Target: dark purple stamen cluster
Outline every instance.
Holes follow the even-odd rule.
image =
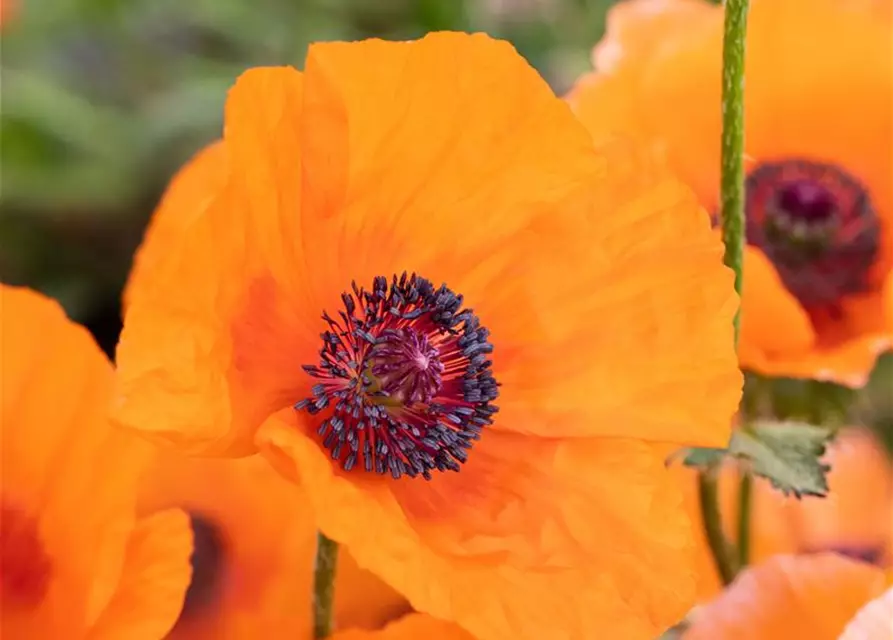
[[[786,288],[809,310],[837,306],[843,296],[865,291],[868,286],[868,275],[879,251],[880,221],[866,190],[856,179],[841,169],[832,165],[799,160],[762,163],[749,174],[746,184],[747,239],[749,244],[760,248],[773,264]]]
[[[360,463],[367,472],[431,479],[431,470],[458,471],[484,427],[492,424],[499,384],[493,378],[489,332],[470,309],[462,309],[463,298],[443,285],[437,288],[424,278],[404,273],[389,282],[383,275],[375,278],[370,292],[352,283],[352,293],[341,294],[344,307],[336,319],[326,313],[322,314],[329,329],[321,334],[320,365],[304,365],[304,370],[319,381],[312,389],[312,396],[297,403],[294,408],[325,416],[317,429],[331,455],[348,472]]]

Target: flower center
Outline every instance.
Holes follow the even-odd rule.
[[[0,600],[18,607],[31,608],[38,606],[46,595],[49,588],[52,571],[52,561],[46,552],[39,534],[38,521],[5,496],[0,504]]]
[[[749,244],[760,248],[772,262],[786,288],[809,310],[836,306],[843,296],[868,290],[868,275],[879,251],[880,223],[866,190],[856,179],[841,169],[832,165],[795,160],[761,163],[747,177],[747,234]]]
[[[352,292],[342,294],[343,309],[335,320],[326,312],[322,316],[329,328],[323,334],[319,365],[304,365],[304,370],[319,381],[312,389],[312,396],[297,403],[294,408],[323,417],[317,430],[330,454],[348,472],[360,463],[365,472],[431,479],[431,471],[458,471],[473,443],[497,411],[498,384],[493,377],[489,333],[472,311],[462,307],[463,299],[444,285],[436,289],[427,279],[404,273],[400,278],[376,277],[369,292],[353,283]]]

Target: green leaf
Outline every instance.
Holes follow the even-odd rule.
[[[805,495],[824,496],[828,493],[827,473],[831,468],[820,461],[833,434],[833,430],[799,422],[757,422],[734,432],[730,446],[731,453],[737,457],[748,460],[754,473],[769,480],[773,486],[787,495],[792,494],[798,498]]]
[[[715,466],[719,464],[725,456],[729,454],[729,450],[720,448],[696,447],[690,447],[682,450],[673,456],[671,456],[671,461],[677,458],[681,458],[682,464],[688,467],[703,468],[707,468]]]
[[[763,422],[750,423],[746,428],[735,429],[728,449],[699,447],[684,448],[672,456],[668,463],[680,458],[685,466],[708,469],[717,467],[724,458],[730,456],[748,463],[753,473],[769,480],[772,485],[786,495],[792,494],[798,498],[805,495],[826,496],[828,489],[826,475],[831,467],[821,462],[827,444],[832,437],[834,430],[799,422]]]
[[[690,624],[686,619],[665,631],[657,640],[681,640],[690,626]]]

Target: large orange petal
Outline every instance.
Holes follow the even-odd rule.
[[[218,191],[224,186],[227,175],[227,152],[222,143],[216,142],[196,154],[172,180],[159,204],[143,243],[136,253],[123,297],[123,307],[129,307],[132,290],[150,289],[179,275],[182,260],[173,260],[168,257],[175,249],[189,241],[189,232],[207,213],[213,204]],[[154,250],[154,247],[165,247],[166,251]]]
[[[745,250],[745,274],[742,299],[742,316],[740,358],[743,367],[770,374],[776,371],[764,369],[771,367],[771,362],[781,354],[808,352],[814,343],[815,337],[809,318],[795,298],[786,290],[773,266],[761,251],[749,246]]]
[[[739,348],[739,357],[743,368],[770,376],[826,380],[853,387],[860,387],[865,384],[878,356],[889,347],[891,338],[880,331],[864,325],[865,331],[846,330],[846,334],[828,342],[828,329],[817,327],[793,296],[785,289],[775,269],[761,251],[749,246],[745,250],[745,274],[744,282],[741,342]],[[847,313],[854,319],[857,313],[879,315],[877,301],[857,309],[854,303],[849,305]],[[878,325],[875,318],[870,324]]]
[[[316,44],[309,50],[306,68],[304,207],[312,216],[304,244],[311,263],[336,279],[322,281],[330,300],[355,277],[365,283],[375,275],[417,269],[433,280],[444,280],[454,287],[455,265],[467,272],[470,258],[493,252],[538,214],[547,214],[569,189],[582,183],[597,166],[589,141],[569,110],[557,100],[543,79],[505,42],[495,41],[482,34],[436,33],[415,42],[398,44],[372,40],[357,44]],[[331,250],[333,241],[338,241],[342,256]],[[329,241],[307,243],[310,238]]]
[[[133,275],[126,289],[124,325],[116,356],[118,364],[116,422],[192,449],[196,440],[208,450],[222,442],[243,450],[245,445],[232,444],[233,401],[228,394],[232,352],[226,313],[232,314],[243,293],[233,284],[250,272],[244,226],[234,213],[239,211],[239,200],[226,185],[228,170],[227,149],[217,144],[197,155],[178,175],[166,193],[136,257]],[[175,428],[182,423],[190,426],[190,438],[184,438]]]
[[[712,602],[698,611],[692,626],[686,633],[685,640],[749,640],[755,638],[762,640],[788,640],[799,637],[821,640],[836,640],[848,622],[864,603],[880,594],[884,587],[884,573],[878,568],[831,554],[804,556],[776,556],[740,575],[734,584]]]
[[[349,630],[334,634],[331,640],[417,640],[421,638],[428,640],[475,640],[472,636],[453,623],[445,622],[423,614],[410,614],[392,623],[379,631]]]
[[[649,441],[725,446],[740,394],[741,378],[732,344],[732,318],[737,306],[731,271],[722,266],[722,245],[691,192],[672,178],[638,146],[615,138],[597,147],[606,167],[580,205],[583,215],[563,231],[558,217],[539,223],[523,238],[525,259],[503,278],[493,278],[486,289],[504,294],[482,296],[474,308],[493,332],[495,376],[503,384],[499,400],[500,414],[495,428],[547,436],[599,436],[641,438]]]
[[[383,481],[335,471],[321,447],[301,433],[290,410],[268,421],[258,433],[263,450],[283,473],[301,483],[312,483],[311,500],[321,530],[347,547],[360,563],[405,594],[416,609],[455,621],[480,638],[590,637],[598,629],[617,632],[615,637],[652,637],[683,616],[695,597],[689,524],[676,489],[668,482],[663,462],[669,450],[627,440],[580,440],[565,442],[494,433],[485,435],[460,474],[439,474],[429,482]]]
[[[352,279],[368,286],[373,275],[413,270],[462,290],[461,278],[487,257],[509,265],[512,234],[535,216],[555,214],[562,199],[597,167],[590,143],[576,119],[510,46],[479,35],[435,34],[415,43],[368,43],[314,45],[308,57],[306,78],[288,68],[251,70],[241,78],[228,99],[225,138],[230,178],[222,190],[203,177],[204,168],[186,168],[171,205],[161,207],[152,226],[172,226],[158,221],[195,202],[192,189],[207,192],[210,205],[184,233],[189,239],[168,247],[150,231],[141,253],[174,262],[188,255],[189,263],[156,270],[161,276],[130,287],[130,302],[118,354],[121,404],[116,416],[123,424],[150,431],[195,451],[236,453],[250,450],[249,436],[267,414],[301,398],[310,386],[299,365],[315,359],[322,310],[334,312]]]
[[[174,624],[181,609],[191,573],[192,533],[187,515],[181,511],[173,509],[158,513],[139,522],[129,541],[122,579],[110,603],[103,611],[89,635],[90,640],[113,640],[124,637],[140,640],[154,640],[165,636]]]

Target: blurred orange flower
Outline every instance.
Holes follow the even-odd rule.
[[[831,551],[884,567],[893,568],[893,466],[874,436],[867,429],[851,427],[841,431],[829,448],[824,460],[832,467],[828,476],[829,492],[826,498],[806,497],[802,499],[787,497],[771,487],[769,482],[758,478],[754,481],[751,518],[751,561],[756,564],[778,554]],[[700,586],[700,598],[713,597],[721,587],[702,529],[694,471],[687,469],[679,469],[688,490],[687,505],[699,528],[698,538],[702,553],[702,580]],[[736,465],[728,464],[720,477],[721,507],[727,536],[732,538],[737,529],[738,488],[739,478]]]
[[[175,179],[152,223],[128,288],[125,325],[118,351],[120,422],[193,452],[234,455],[261,449],[283,473],[307,488],[319,528],[424,612],[458,623],[479,638],[591,637],[594,632],[650,638],[683,615],[695,597],[690,532],[678,488],[667,485],[663,459],[677,444],[725,445],[741,390],[729,323],[737,302],[706,214],[683,185],[651,173],[638,152],[619,140],[598,150],[567,107],[508,44],[477,35],[441,33],[410,43],[336,43],[311,46],[304,74],[289,68],[252,69],[238,81],[227,102],[224,140],[201,154]]]
[[[471,635],[452,623],[444,622],[422,614],[413,613],[393,622],[380,631],[350,630],[334,634],[331,640],[417,640],[421,638],[428,640],[476,640]]]
[[[257,456],[240,459],[187,458],[172,453],[160,458],[145,476],[141,506],[144,514],[179,506],[190,514],[196,540],[193,577],[179,621],[168,640],[266,637],[311,638],[311,593],[316,534],[309,503],[301,491],[274,471],[265,461]],[[335,628],[376,629],[410,610],[406,600],[369,573],[359,569],[349,553],[340,554],[336,581]]]
[[[69,321],[57,303],[29,290],[0,285],[0,489],[0,635],[4,638],[69,638],[158,640],[171,628],[181,607],[190,575],[191,533],[186,515],[178,510],[165,510],[137,522],[135,509],[138,476],[152,454],[151,446],[132,435],[111,429],[106,416],[112,383],[112,367],[85,329]]]
[[[753,0],[750,10],[747,49],[746,133],[748,242],[740,356],[743,367],[766,375],[827,380],[851,386],[863,386],[878,354],[890,346],[893,327],[893,179],[893,55],[893,22],[870,4],[837,0]],[[648,141],[655,153],[697,191],[705,207],[718,211],[722,21],[722,6],[702,0],[626,0],[610,10],[606,37],[593,51],[596,72],[583,77],[567,99],[597,140],[614,131],[624,131]]]
[[[889,640],[893,632],[893,587],[890,587],[885,593],[866,604],[848,624],[838,640]]]
[[[829,553],[803,556],[780,555],[743,572],[731,586],[713,601],[694,612],[692,625],[684,634],[685,640],[790,640],[794,638],[808,638],[812,640],[836,640],[863,606],[883,592],[887,579],[883,571],[877,567]]]
[[[11,17],[15,15],[17,9],[16,4],[16,0],[0,0],[0,28],[6,25]]]

